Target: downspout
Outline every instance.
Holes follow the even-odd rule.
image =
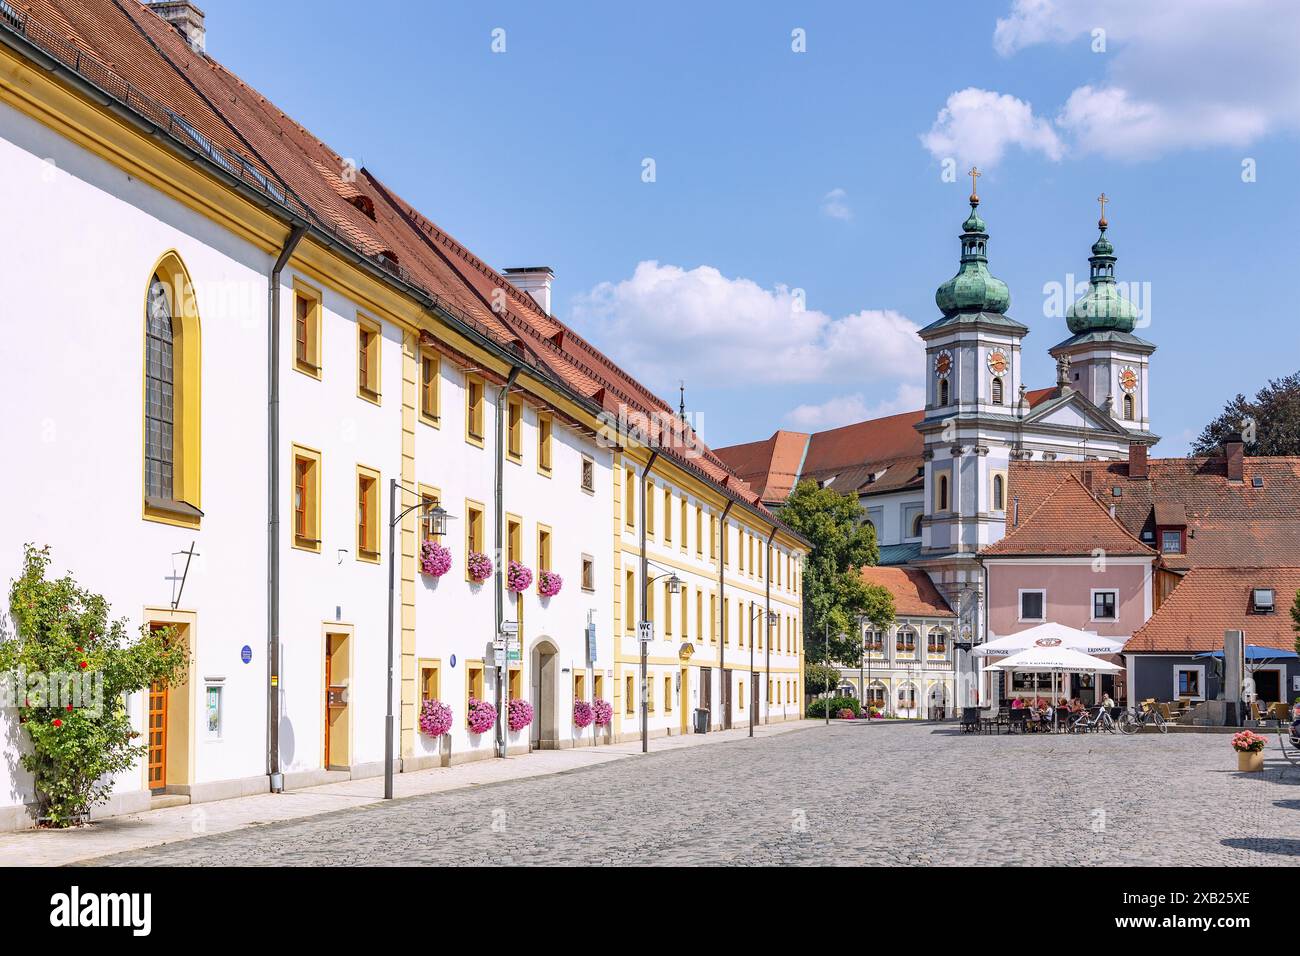
[[[720,629],[719,642],[719,667],[720,705],[723,719],[720,726],[725,730],[729,719],[729,693],[728,682],[725,677],[725,648],[728,636],[725,590],[726,547],[727,541],[726,521],[735,501],[729,499],[719,521],[719,568],[718,572]]]
[[[267,768],[271,792],[281,792],[283,787],[279,750],[280,700],[279,678],[280,576],[279,532],[280,516],[279,457],[280,447],[279,429],[280,303],[280,279],[282,271],[306,232],[306,224],[298,224],[292,228],[270,272],[268,291],[268,422],[267,445],[268,462],[267,595],[267,665],[268,679]]]
[[[646,552],[647,532],[647,496],[646,485],[653,467],[659,455],[659,449],[653,449],[643,469],[640,481],[639,523],[639,546],[641,579],[640,612],[640,621],[648,621],[648,556]],[[640,657],[640,723],[642,752],[648,752],[648,709],[647,668],[648,642],[639,641]]]
[[[507,743],[505,733],[505,722],[508,700],[506,696],[509,670],[508,651],[508,641],[502,633],[504,621],[504,589],[505,583],[503,530],[504,526],[503,478],[504,456],[504,426],[507,397],[521,370],[521,366],[513,365],[505,383],[499,391],[495,412],[496,424],[495,483],[494,489],[496,576],[495,603],[495,628],[493,640],[506,640],[507,659],[503,667],[497,669],[497,690],[496,757],[507,757]]]
[[[770,597],[772,574],[772,545],[777,529],[774,525],[767,541],[766,550],[765,601],[764,617],[765,651],[765,685],[764,724],[769,723],[771,698],[771,688],[770,669],[771,643],[773,631],[770,622]]]

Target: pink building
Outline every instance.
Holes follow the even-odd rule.
[[[1153,613],[1153,573],[1159,554],[1136,538],[1089,491],[1075,474],[1068,474],[1028,515],[1021,512],[1015,499],[1011,503],[1006,537],[981,551],[988,596],[986,628],[989,639],[1001,637],[1049,620],[1126,642]],[[1050,675],[984,673],[981,699],[995,701],[1050,685]],[[1118,702],[1126,697],[1123,676],[1081,674],[1072,676],[1067,694],[1090,703],[1108,691]]]

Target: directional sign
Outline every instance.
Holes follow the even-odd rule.
[[[501,629],[501,634],[512,636],[517,636],[519,631],[519,625],[517,621],[506,620],[502,622]]]
[[[638,639],[642,642],[652,642],[654,639],[654,623],[651,621],[641,621],[638,625]]]

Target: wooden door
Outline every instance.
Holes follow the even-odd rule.
[[[150,686],[148,697],[148,735],[147,772],[148,786],[150,790],[162,790],[166,785],[166,776],[167,724],[168,720],[167,699],[168,695],[166,685],[160,682],[153,682]]]
[[[700,670],[700,708],[711,710],[711,668],[706,668],[702,667]],[[713,718],[710,714],[710,723]]]
[[[692,714],[689,705],[689,667],[681,667],[679,698],[680,720],[680,732],[684,735],[690,732]]]

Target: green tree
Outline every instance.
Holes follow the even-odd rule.
[[[127,714],[124,695],[144,689],[155,681],[171,682],[182,676],[189,656],[170,628],[152,632],[146,625],[134,639],[123,620],[109,621],[109,606],[103,597],[81,588],[70,575],[48,581],[49,549],[27,545],[22,574],[12,582],[8,600],[15,633],[0,635],[0,668],[7,672],[7,688],[15,692],[19,721],[31,744],[20,763],[32,776],[40,816],[52,826],[65,827],[75,823],[111,793],[113,775],[129,769],[146,751]],[[74,685],[82,692],[80,698],[66,695]]]
[[[809,663],[857,665],[861,651],[857,622],[860,617],[883,629],[894,621],[894,599],[888,590],[862,581],[861,568],[877,564],[879,553],[874,527],[866,520],[866,513],[854,496],[842,495],[809,479],[800,482],[779,512],[781,519],[813,544],[803,574],[803,637]]]
[[[1212,456],[1230,435],[1246,431],[1248,442],[1253,428],[1253,439],[1247,446],[1247,453],[1257,456],[1300,456],[1300,371],[1271,381],[1250,400],[1240,393],[1227,403],[1222,413],[1205,426],[1193,445],[1192,454],[1198,456]]]

